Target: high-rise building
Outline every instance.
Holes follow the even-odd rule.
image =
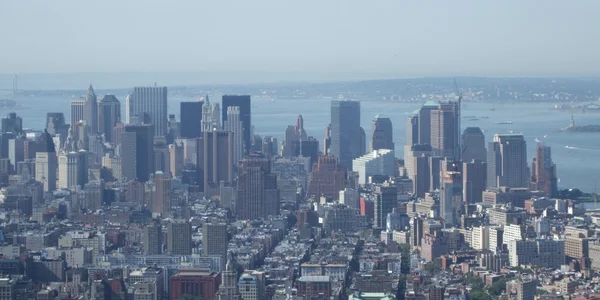
[[[524,187],[528,187],[528,174],[527,151],[526,142],[522,134],[495,134],[494,141],[489,144],[487,162],[487,175],[488,187],[492,188],[505,186],[513,188]]]
[[[461,158],[463,162],[469,162],[473,160],[479,160],[483,162],[487,162],[487,152],[485,146],[485,137],[482,131],[479,127],[467,127],[462,134],[461,151]]]
[[[239,300],[240,296],[238,288],[237,273],[234,263],[235,263],[232,256],[230,252],[228,252],[226,265],[225,270],[222,274],[222,283],[219,288],[218,295],[218,300]]]
[[[212,222],[208,223],[208,222],[203,224],[203,252],[204,256],[219,255],[224,261],[227,257],[228,239],[227,225],[223,223]]]
[[[76,133],[75,129],[75,125],[81,121],[84,121],[84,111],[85,99],[79,99],[75,100],[71,100],[71,127]]]
[[[444,221],[445,227],[452,227],[459,222],[459,219],[462,208],[462,189],[461,172],[448,171],[444,173],[444,178],[442,184],[442,189],[440,192],[440,214],[443,221]]]
[[[232,145],[233,156],[234,168],[237,168],[237,166],[243,157],[244,149],[243,122],[241,121],[240,108],[237,106],[231,106],[227,108],[227,117],[223,125],[225,131],[232,132],[233,136],[233,147]]]
[[[192,233],[191,224],[186,220],[180,219],[176,219],[171,221],[168,225],[167,240],[167,249],[170,255],[192,255]]]
[[[91,84],[90,85],[85,95],[84,104],[84,112],[83,119],[85,123],[89,126],[90,133],[94,134],[98,133],[98,106],[97,97],[95,93]]]
[[[124,179],[133,180],[137,178],[137,168],[138,170],[137,161],[137,154],[138,152],[136,132],[122,132],[121,137],[120,153],[121,161],[121,171],[120,169],[121,178]]]
[[[520,300],[533,300],[536,298],[537,286],[537,281],[532,278],[523,278],[521,279],[517,279],[506,283],[506,291],[509,299]]]
[[[170,211],[171,207],[171,180],[170,176],[166,175],[161,171],[157,171],[154,175],[153,180],[154,184],[154,188],[152,194],[152,201],[151,212],[160,214],[164,215]]]
[[[181,269],[169,278],[169,299],[186,299],[186,295],[193,295],[194,299],[216,299],[218,288],[221,283],[221,277],[219,273],[201,269]]]
[[[469,162],[463,162],[463,200],[465,204],[479,203],[483,202],[483,193],[486,189],[486,185],[487,167],[486,163],[479,160],[473,160]]]
[[[418,133],[419,137],[418,140],[418,144],[424,144],[431,145],[431,111],[438,109],[439,105],[437,102],[432,101],[428,101],[418,110]]]
[[[458,130],[458,102],[444,102],[439,104],[438,108],[431,110],[430,120],[431,124],[430,137],[434,155],[457,160],[460,159],[460,154]]]
[[[364,144],[361,145],[360,109],[360,102],[356,101],[346,101],[332,100],[331,105],[331,154],[338,157],[340,164],[345,167],[350,169],[352,166],[352,160],[362,155],[364,151]]]
[[[60,188],[69,189],[75,186],[83,187],[88,182],[88,158],[87,151],[83,150],[76,152],[72,151],[58,156],[59,177],[58,186]]]
[[[308,185],[308,189],[307,196],[311,196],[317,199],[321,196],[329,197],[335,200],[339,195],[339,191],[343,190],[346,186],[347,172],[345,168],[338,163],[338,159],[333,156],[320,156],[316,164],[313,165]]]
[[[319,154],[319,142],[314,137],[310,136],[305,140],[299,141],[295,141],[292,147],[293,152],[293,156],[297,156],[308,157],[310,158],[310,167],[317,161]]]
[[[531,189],[545,192],[549,197],[554,197],[558,194],[556,171],[556,165],[553,163],[551,155],[551,147],[538,144],[536,147],[536,157],[533,158],[531,172]]]
[[[204,102],[200,101],[193,102],[180,102],[180,136],[183,138],[197,138],[201,137],[202,129],[202,107]]]
[[[397,205],[397,188],[394,186],[376,186],[374,192],[375,196],[374,211],[374,225],[378,228],[385,228],[387,215],[392,212]]]
[[[299,115],[297,119],[296,125],[289,125],[285,132],[285,141],[282,156],[286,157],[297,156],[294,152],[294,147],[300,144],[300,142],[307,139],[307,135],[304,129],[303,124],[304,124],[302,115]]]
[[[382,149],[388,149],[394,151],[395,147],[393,139],[393,127],[390,118],[384,117],[377,115],[372,123],[372,136],[370,146],[370,151]]]
[[[56,176],[58,167],[57,155],[56,154],[54,142],[49,133],[45,130],[39,140],[39,147],[36,156],[35,179],[43,184],[44,192],[51,192],[56,190],[56,184],[57,180]]]
[[[114,133],[114,129],[117,124],[121,119],[121,104],[119,100],[113,95],[105,95],[98,104],[98,133],[103,134],[106,142],[114,143],[113,135]]]
[[[206,96],[202,106],[202,117],[201,121],[202,125],[202,132],[208,132],[221,129],[221,124],[219,118],[220,118],[219,105],[218,103],[210,103],[208,95]]]
[[[99,209],[103,206],[105,185],[103,180],[94,180],[90,181],[83,186],[84,195],[84,199],[83,206],[86,210],[95,211]]]
[[[265,218],[270,215],[279,215],[279,191],[277,185],[277,178],[276,174],[271,173],[270,163],[270,159],[261,155],[257,154],[241,160],[238,170],[237,190],[238,194],[236,200],[236,214],[239,220],[249,220],[261,218]]]
[[[323,155],[331,155],[330,151],[331,145],[331,124],[325,128],[323,144]]]
[[[161,223],[156,221],[144,227],[143,238],[144,254],[149,255],[154,255],[162,253],[162,232],[160,224]]]
[[[356,209],[360,209],[360,195],[357,189],[346,188],[343,190],[339,191],[339,202],[349,207],[350,208]]]
[[[415,144],[410,146],[406,145],[405,148],[404,155],[405,167],[409,178],[413,180],[417,174],[416,171],[414,162],[416,158],[421,157],[428,157],[432,156],[432,147],[428,144]]]
[[[23,129],[23,127],[22,118],[17,116],[18,115],[14,112],[10,112],[6,117],[2,119],[1,130],[2,128],[2,133],[9,133],[18,134],[22,133]]]
[[[413,194],[416,196],[421,198],[425,196],[425,192],[426,193],[430,191],[431,181],[436,179],[430,173],[432,169],[430,166],[430,157],[424,155],[420,155],[422,156],[412,157],[411,162],[412,168],[410,169],[414,172],[412,177],[413,187]]]
[[[392,178],[395,174],[395,163],[394,151],[389,149],[381,149],[379,150],[375,150],[370,153],[357,158],[353,160],[352,169],[359,174],[359,183],[363,185],[367,183],[370,176],[379,175],[384,175]]]
[[[153,148],[153,143],[154,131],[152,125],[141,124],[143,125],[126,125],[122,138],[122,155],[125,155],[129,158],[135,157],[135,174],[138,179],[143,182],[147,181],[152,173],[154,173]],[[135,138],[135,142],[131,141]]]
[[[229,185],[233,183],[233,133],[228,131],[211,131],[207,132],[203,132],[203,138],[197,140],[203,144],[198,145],[197,157],[198,165],[203,171],[203,178],[204,194],[207,199],[218,194],[219,188],[219,183],[223,182]]]
[[[129,119],[128,124],[134,123],[133,122],[132,118],[136,117],[138,120],[148,117],[150,122],[153,126],[153,136],[163,136],[167,134],[167,87],[153,87],[135,87],[132,94],[128,96],[130,101],[126,101],[126,109]],[[147,123],[145,119],[143,123]]]
[[[47,113],[46,122],[46,128],[51,135],[60,135],[60,143],[59,148],[63,146],[66,139],[69,133],[70,125],[66,124],[65,118],[63,113],[55,112]]]
[[[8,141],[8,157],[10,161],[13,170],[15,170],[18,163],[25,160],[25,148],[24,150],[26,138],[22,136],[17,136],[17,137]]]
[[[406,125],[406,146],[410,147],[416,144],[419,144],[419,128],[418,109],[417,111],[407,118]]]
[[[248,154],[251,148],[252,144],[251,123],[251,99],[250,95],[224,95],[222,98],[222,119],[224,123],[229,119],[227,113],[229,107],[235,106],[239,107],[239,111],[240,119],[243,124],[243,144],[244,154]]]
[[[181,176],[181,173],[184,167],[184,150],[183,143],[174,140],[174,143],[169,145],[170,172],[172,177],[177,177]]]

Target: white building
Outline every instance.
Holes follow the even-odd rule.
[[[168,118],[167,111],[167,87],[155,87],[134,87],[134,91],[126,99],[126,119],[128,124],[131,124],[135,118],[138,124],[148,116],[150,123],[154,125],[155,136],[163,136],[167,134],[167,122]]]
[[[488,226],[480,226],[478,227],[474,227],[472,230],[472,235],[471,246],[473,249],[480,250],[485,250],[490,248],[490,231]]]
[[[383,149],[379,149],[353,160],[352,166],[352,170],[359,173],[359,184],[366,184],[369,176],[378,175],[394,176],[395,172],[395,158],[393,150]]]
[[[236,166],[242,158],[244,150],[243,147],[243,123],[240,116],[240,110],[238,106],[231,106],[227,108],[227,120],[224,121],[224,130],[227,131],[233,132],[233,154],[234,166]]]
[[[503,240],[503,244],[510,245],[510,242],[516,240],[523,240],[523,234],[522,229],[520,225],[508,224],[510,225],[505,226],[504,229]]]

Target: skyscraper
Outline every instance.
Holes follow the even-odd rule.
[[[339,164],[337,157],[323,155],[318,158],[317,163],[312,166],[312,171],[309,179],[307,196],[317,198],[321,196],[329,197],[335,200],[339,195],[339,191],[343,190],[346,187],[347,171],[344,167]]]
[[[186,220],[180,219],[176,219],[171,221],[168,225],[167,240],[167,249],[170,255],[192,255],[192,231],[191,224]]]
[[[85,100],[83,99],[80,99],[76,100],[72,100],[71,103],[71,127],[74,131],[75,133],[75,125],[81,121],[84,121],[84,116],[85,108],[84,110]]]
[[[122,132],[121,137],[122,142],[121,142],[120,146],[121,166],[120,164],[121,169],[119,173],[121,174],[121,178],[125,178],[129,180],[133,180],[137,178],[137,171],[138,165],[137,153],[138,153],[136,132]]]
[[[489,143],[487,162],[487,175],[488,187],[508,187],[513,188],[528,187],[528,174],[527,151],[526,142],[522,134],[495,134],[493,142]]]
[[[458,125],[458,102],[445,102],[439,104],[438,108],[431,110],[430,119],[431,123],[430,138],[434,155],[459,160],[460,156]]]
[[[200,150],[197,151],[199,166],[203,170],[204,180],[204,192],[206,199],[218,194],[220,181],[230,186],[233,182],[233,133],[228,131],[210,131],[203,133],[203,138],[198,140],[203,143],[197,148]]]
[[[123,132],[122,150],[128,157],[132,157],[133,153],[135,153],[135,163],[136,176],[140,181],[144,182],[148,180],[151,173],[154,173],[153,137],[155,132],[152,125],[126,125],[124,134]],[[131,147],[135,147],[135,152],[133,152]],[[135,137],[135,142],[131,141]],[[132,134],[127,134],[125,133],[134,133]]]
[[[169,145],[170,171],[172,177],[180,177],[184,166],[184,150],[183,143],[176,141],[174,143]]]
[[[23,129],[23,127],[22,118],[17,116],[18,115],[14,112],[10,112],[6,117],[2,119],[2,133],[9,133],[18,134],[22,133]]]
[[[80,152],[76,152],[72,151],[58,156],[59,172],[59,188],[69,189],[75,186],[83,187],[87,183],[88,179],[87,172],[88,174],[88,160],[87,151],[81,149]]]
[[[439,104],[433,101],[428,101],[419,109],[418,116],[418,131],[419,139],[418,137],[419,144],[426,144],[431,145],[431,111],[436,110],[439,106]]]
[[[144,253],[147,255],[152,255],[161,254],[162,246],[162,232],[159,220],[153,220],[152,223],[144,227],[143,237]]]
[[[462,139],[461,148],[462,146],[461,155],[462,161],[467,162],[474,160],[479,160],[483,162],[487,162],[487,157],[485,145],[485,137],[482,131],[479,127],[467,127],[462,134]]]
[[[56,190],[56,176],[58,167],[58,163],[54,143],[52,138],[49,133],[45,130],[39,140],[39,147],[36,154],[35,179],[43,184],[44,192],[51,192]]]
[[[234,168],[236,168],[243,156],[244,150],[243,122],[241,120],[240,114],[240,110],[238,106],[231,106],[227,108],[227,117],[224,123],[224,130],[227,131],[232,132],[233,136],[233,156]]]
[[[95,93],[91,84],[90,85],[85,95],[84,106],[84,112],[83,121],[90,126],[89,129],[92,134],[98,133],[98,106],[97,97]]]
[[[304,129],[303,125],[304,123],[302,115],[298,115],[296,125],[289,125],[285,132],[285,141],[283,151],[283,156],[286,157],[296,156],[294,150],[295,145],[299,145],[301,141],[307,140],[307,135]]]
[[[374,211],[374,225],[378,228],[385,228],[387,215],[392,212],[397,205],[397,188],[394,186],[376,186],[374,192],[375,196]]]
[[[60,143],[59,148],[63,146],[69,132],[70,125],[66,124],[64,114],[57,112],[51,112],[47,113],[46,122],[46,128],[51,135],[60,135]]]
[[[128,106],[126,109],[129,114],[130,122],[132,122],[132,118],[137,116],[138,119],[149,117],[151,125],[154,125],[153,136],[163,136],[167,134],[167,87],[135,87],[133,92],[129,97]]]
[[[236,199],[236,214],[239,220],[248,220],[264,218],[270,215],[277,215],[279,212],[279,191],[277,187],[277,178],[276,174],[271,173],[270,164],[270,159],[258,154],[256,154],[242,160],[239,165],[237,187],[238,195]]]
[[[411,146],[417,144],[419,144],[419,126],[418,111],[412,115],[407,118],[406,125],[406,146]]]
[[[557,188],[556,165],[553,163],[551,155],[551,148],[542,144],[538,144],[536,147],[536,157],[533,158],[531,172],[531,189],[536,190],[543,191],[551,197],[555,197],[557,193]]]
[[[352,160],[362,155],[365,146],[361,144],[360,109],[360,102],[356,101],[345,101],[333,100],[331,103],[331,154],[338,157],[341,165],[349,169],[352,167]]]
[[[202,110],[203,102],[199,101],[194,102],[181,102],[180,105],[180,130],[182,138],[197,138],[201,137],[202,121]]]
[[[458,223],[460,214],[463,206],[461,205],[462,201],[462,191],[461,172],[449,171],[444,173],[442,185],[442,189],[440,192],[440,214],[446,228],[452,227]]]
[[[202,127],[202,132],[207,132],[215,130],[219,130],[221,127],[221,123],[219,120],[219,103],[210,103],[208,95],[206,96],[202,108],[202,121],[201,119]]]
[[[382,149],[388,149],[394,151],[395,147],[393,139],[393,128],[391,120],[388,118],[377,115],[372,123],[372,137],[370,145],[370,151]]]
[[[463,162],[463,201],[465,204],[480,203],[482,202],[482,194],[486,188],[487,164],[480,160],[473,160],[469,162]]]
[[[218,223],[213,221],[209,223],[208,222],[203,224],[203,252],[204,256],[217,255],[221,256],[223,260],[227,259],[228,239],[227,225],[224,223]]]
[[[234,106],[239,107],[240,115],[240,119],[243,124],[243,130],[244,152],[246,154],[248,154],[250,150],[252,145],[251,122],[251,97],[248,95],[224,95],[222,98],[222,116],[223,122],[227,121],[228,117],[227,112],[229,107]]]
[[[227,257],[227,261],[225,270],[222,274],[222,284],[219,286],[218,297],[219,300],[240,300],[240,295],[238,290],[237,277],[237,272],[234,264],[235,262],[233,259],[232,254],[228,251]]]
[[[121,119],[121,105],[119,100],[113,95],[105,95],[101,100],[98,105],[98,133],[103,134],[106,142],[114,142],[113,136],[114,132],[114,128]]]
[[[170,211],[171,207],[171,180],[170,176],[166,175],[161,171],[157,171],[154,175],[153,180],[154,186],[152,196],[152,203],[151,210],[153,213],[157,213],[163,215],[163,216]]]

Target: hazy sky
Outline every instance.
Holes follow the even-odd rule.
[[[71,0],[0,0],[0,73],[75,72],[251,72],[304,73],[390,74],[398,77],[452,75],[513,76],[600,75],[600,1],[596,0],[422,0],[241,0],[237,1],[215,0],[113,0],[93,1]]]

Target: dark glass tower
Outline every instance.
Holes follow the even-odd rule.
[[[114,142],[114,128],[121,118],[121,105],[119,100],[113,95],[105,95],[98,104],[98,133],[104,134],[106,141],[110,142]]]
[[[195,102],[181,102],[180,107],[180,133],[181,137],[186,138],[197,138],[201,137],[202,119],[202,107],[204,102],[197,101]]]
[[[135,142],[131,141],[130,143],[124,139],[133,138],[133,135],[128,134],[123,136],[123,144],[127,145],[131,145],[135,148],[136,166],[135,164],[136,172],[136,176],[140,182],[144,182],[149,180],[149,175],[154,172],[154,165],[153,144],[154,130],[153,125],[143,124],[145,125],[129,125],[125,126],[125,133],[135,133]],[[122,151],[131,151],[134,149],[122,149]]]
[[[372,124],[372,137],[370,151],[384,149],[395,150],[395,146],[393,140],[393,127],[390,118],[384,117],[377,115]]]
[[[362,155],[365,146],[361,144],[360,109],[360,102],[356,101],[341,101],[335,100],[331,102],[331,140],[330,153],[339,158],[340,164],[349,169],[352,167],[352,160]]]
[[[252,145],[251,126],[251,99],[250,95],[224,95],[222,98],[222,120],[223,122],[227,121],[227,111],[228,107],[232,107],[236,106],[239,107],[240,113],[240,119],[243,125],[242,132],[243,130],[243,135],[244,153],[248,154],[250,150]]]

